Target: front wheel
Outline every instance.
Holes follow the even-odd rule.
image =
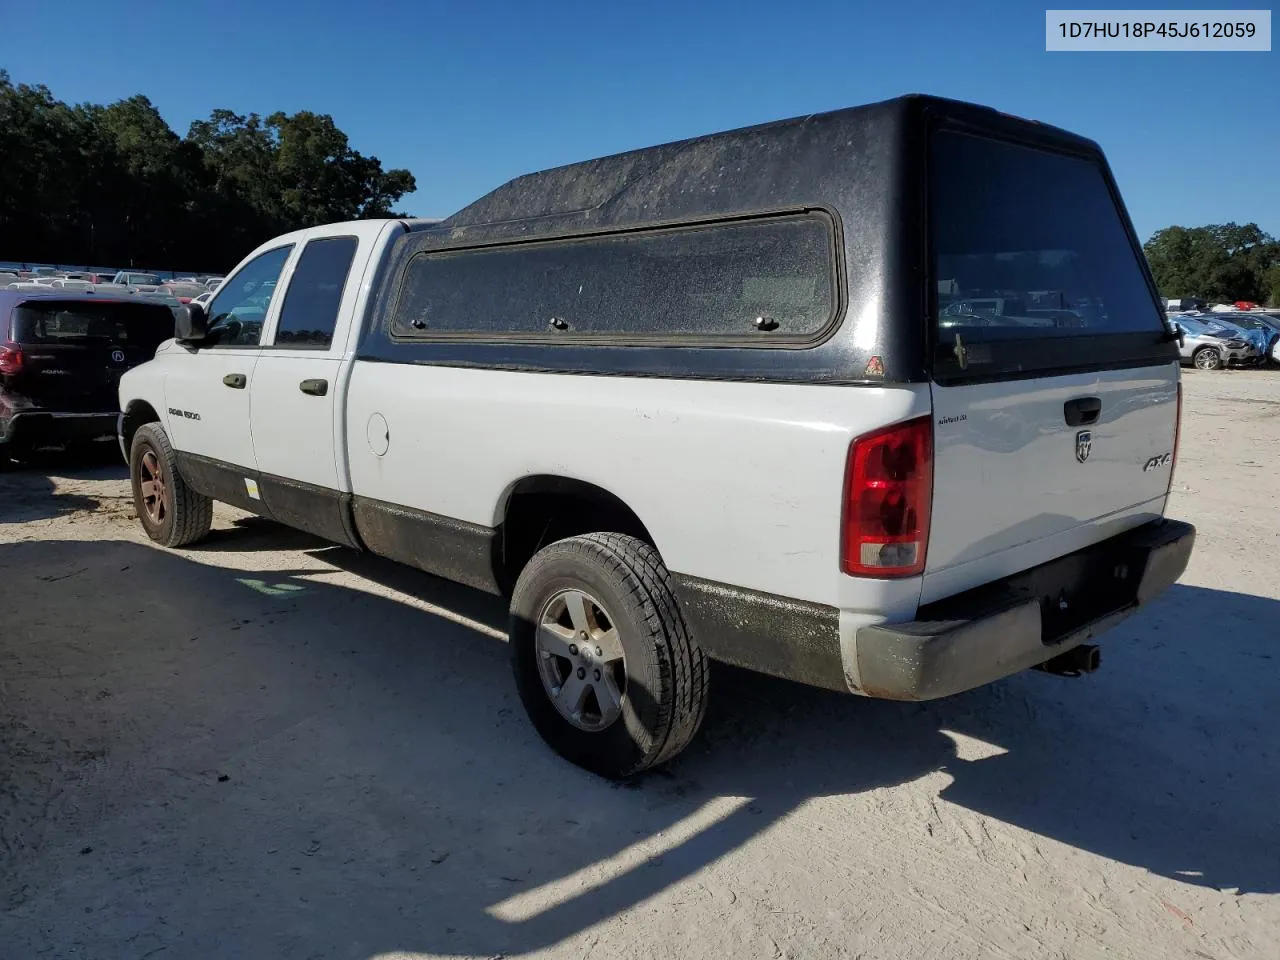
[[[635,774],[671,759],[688,745],[702,722],[708,694],[709,665],[684,622],[664,564],[654,548],[640,539],[613,533],[595,533],[559,541],[539,551],[520,573],[511,600],[511,654],[517,689],[534,727],[551,748],[568,760],[603,777],[620,778]]]
[[[201,539],[210,531],[212,520],[212,500],[189,487],[178,472],[174,452],[162,427],[157,423],[148,423],[139,428],[133,438],[130,454],[130,470],[136,514],[150,539],[169,547],[185,546]]]
[[[1217,370],[1223,368],[1223,359],[1221,353],[1213,347],[1202,347],[1193,354],[1193,363],[1197,369],[1206,370]]]

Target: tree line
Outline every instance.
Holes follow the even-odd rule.
[[[6,70],[0,71],[0,259],[24,262],[220,272],[232,267],[245,253],[273,235],[320,223],[398,215],[391,208],[416,186],[413,175],[405,169],[384,170],[378,158],[356,152],[329,115],[307,112],[240,115],[226,109],[213,110],[208,119],[193,122],[184,138],[172,131],[146,96],[139,95],[108,105],[63,103],[43,85],[14,84]]]
[[[1280,242],[1253,223],[1242,225],[1230,223],[1190,228],[1171,226],[1156,232],[1143,247],[1161,295],[1173,298],[1198,298],[1213,302],[1249,301],[1280,306]]]

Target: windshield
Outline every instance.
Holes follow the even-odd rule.
[[[18,343],[45,343],[134,345],[153,349],[174,334],[173,312],[165,305],[152,303],[77,302],[71,303],[54,300],[46,302],[26,302],[15,308],[13,335]]]
[[[973,342],[1074,337],[1162,331],[1164,318],[1151,293],[1100,165],[1090,159],[1056,154],[952,131],[937,131],[931,146],[931,223],[939,341],[950,343],[957,332]]]

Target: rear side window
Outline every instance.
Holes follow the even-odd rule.
[[[658,338],[744,338],[761,340],[814,337],[832,321],[837,301],[833,229],[829,218],[819,213],[421,255],[407,266],[391,331],[398,337],[466,336],[484,338],[574,337],[643,340]]]
[[[310,241],[304,248],[287,289],[275,338],[275,347],[299,349],[327,349],[331,344],[340,304],[357,245],[355,237],[337,237]]]
[[[151,350],[174,335],[174,317],[169,307],[162,304],[75,301],[65,302],[51,301],[27,301],[13,310],[13,332],[15,341],[25,344],[45,344],[135,346]]]
[[[1159,344],[1164,318],[1152,295],[1101,166],[1091,159],[1058,154],[942,129],[932,134],[930,160],[930,223],[939,356],[954,348],[956,335],[968,345],[1150,334],[1151,342]],[[996,348],[968,352],[973,362],[1022,366],[1035,358]]]

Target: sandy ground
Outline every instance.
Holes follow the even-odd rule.
[[[1200,544],[1182,584],[1105,639],[1103,670],[1080,681],[1029,673],[941,703],[906,705],[858,700],[725,669],[715,672],[712,710],[696,744],[667,770],[632,786],[609,785],[565,764],[543,747],[524,720],[506,665],[501,606],[476,594],[221,508],[215,537],[195,550],[165,551],[146,542],[133,518],[123,471],[115,466],[0,473],[0,958],[402,958],[424,956],[755,958],[1270,958],[1280,957],[1280,489],[1280,374],[1187,374],[1183,449],[1172,512],[1199,525]]]

